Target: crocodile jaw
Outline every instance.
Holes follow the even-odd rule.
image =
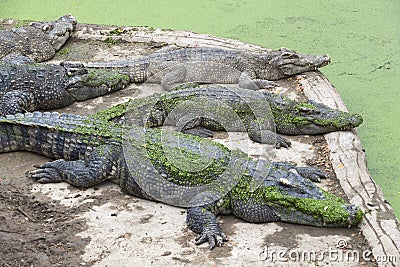
[[[129,83],[130,81],[128,76],[114,71],[91,69],[87,70],[86,68],[82,67],[75,67],[71,72],[70,68],[66,67],[66,71],[69,75],[67,87],[68,92],[72,95],[75,99],[80,101],[96,97],[115,91],[125,88]]]
[[[323,207],[324,211],[323,213],[316,216],[315,214],[308,214],[305,212],[293,209],[285,209],[280,207],[275,209],[275,215],[279,216],[281,221],[285,222],[316,226],[333,227],[350,227],[355,226],[359,223],[362,218],[363,213],[359,208],[351,204],[344,204],[340,206],[335,208],[336,214],[329,215],[329,210],[333,208],[327,206]],[[334,215],[341,213],[343,217],[338,217]]]
[[[331,59],[328,55],[316,55],[300,54],[294,51],[284,48],[274,51],[272,51],[267,54],[259,54],[254,57],[254,64],[257,66],[254,70],[256,74],[257,78],[271,80],[276,80],[309,71],[313,71],[330,63]]]
[[[58,51],[64,44],[69,38],[77,23],[76,18],[69,14],[61,17],[57,20],[52,21],[48,22],[34,22],[29,25],[41,30],[45,34],[55,50]]]
[[[276,107],[273,111],[277,131],[282,134],[292,135],[305,134],[320,134],[342,130],[350,130],[351,128],[358,127],[363,122],[363,118],[358,114],[346,112],[331,108],[323,104],[312,101],[300,102],[297,103],[287,98],[283,98],[273,102],[272,108]]]
[[[316,55],[300,54],[292,50],[286,48],[282,48],[278,50],[278,56],[275,62],[276,62],[277,68],[284,74],[288,76],[297,74],[308,71],[312,71],[324,66],[328,65],[332,59],[327,55]]]
[[[307,225],[320,226],[326,226],[343,227],[356,225],[362,218],[362,213],[359,208],[351,204],[347,203],[342,199],[334,195],[323,190],[309,180],[303,178],[294,171],[290,171],[286,174],[280,173],[278,169],[272,169],[269,176],[265,180],[263,185],[259,189],[262,193],[262,203],[267,206],[273,217],[280,221]]]
[[[349,130],[357,126],[355,126],[351,124],[345,125],[341,127],[337,127],[332,125],[320,125],[310,122],[309,124],[289,125],[291,124],[285,125],[276,125],[277,132],[287,135],[297,135],[304,134],[308,135],[323,134],[331,132],[340,131],[344,131]]]

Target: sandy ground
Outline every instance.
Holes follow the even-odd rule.
[[[0,266],[76,266],[80,265],[97,266],[158,266],[167,265],[184,266],[188,265],[221,266],[295,266],[376,266],[375,257],[370,253],[372,249],[359,228],[322,228],[282,223],[254,224],[245,222],[233,216],[220,216],[219,221],[229,240],[224,246],[210,251],[205,244],[197,247],[194,243],[195,234],[185,226],[186,210],[159,203],[149,201],[122,194],[115,184],[107,182],[90,189],[75,188],[64,183],[43,185],[37,184],[24,175],[36,165],[47,162],[47,158],[25,152],[0,154],[0,241]],[[292,148],[276,150],[272,155],[274,161],[282,160],[296,163],[303,166],[310,165],[328,172],[331,177],[321,182],[321,187],[339,196],[347,198],[335,176],[329,157],[330,150],[323,136],[298,136],[289,138],[293,144]],[[105,42],[72,38],[53,61],[67,60],[112,60],[147,54],[159,49],[163,44],[151,42],[145,43]],[[132,85],[123,90],[103,97],[74,104],[59,111],[87,115],[132,97],[140,97],[162,91],[161,87]],[[300,77],[280,81],[282,92],[293,97],[303,98]],[[242,148],[251,154],[261,146],[239,136],[244,144]],[[217,133],[215,140],[227,144],[227,133]]]

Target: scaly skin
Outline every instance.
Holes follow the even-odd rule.
[[[150,127],[172,124],[178,127],[181,131],[202,136],[212,136],[212,132],[205,130],[247,131],[251,139],[255,142],[273,144],[278,148],[290,146],[290,142],[273,133],[277,132],[286,135],[319,134],[341,130],[348,130],[361,124],[362,120],[360,115],[337,110],[313,101],[297,102],[279,94],[218,86],[208,86],[199,88],[191,87],[133,100],[99,112],[93,117],[106,121],[116,121],[123,118],[126,123]],[[210,116],[204,118],[204,114]]]
[[[232,151],[221,145],[205,139],[181,133],[133,126],[128,127],[68,114],[34,112],[23,115],[0,117],[0,152],[19,151],[17,150],[31,151],[57,160],[41,165],[35,170],[29,172],[29,176],[41,183],[52,183],[64,181],[76,186],[89,187],[108,179],[116,181],[126,193],[151,200],[155,199],[176,206],[187,207],[187,224],[190,229],[199,234],[196,243],[208,242],[211,248],[222,245],[226,237],[216,219],[216,215],[231,213],[250,222],[260,222],[281,221],[320,226],[354,226],[362,219],[362,213],[358,208],[331,194],[326,192],[306,178],[317,180],[326,176],[323,172],[311,168],[294,166],[288,163],[269,163],[263,160],[252,160],[239,150]],[[194,172],[192,168],[202,166]]]
[[[0,115],[14,114],[19,112],[32,111],[39,109],[52,109],[64,107],[78,101],[96,97],[124,88],[129,82],[129,77],[125,75],[110,71],[100,70],[88,70],[78,65],[73,66],[73,72],[69,71],[69,66],[63,65],[32,63],[28,58],[18,57],[21,63],[9,63],[4,61],[0,61]]]
[[[0,31],[0,59],[8,56],[9,55],[15,56],[16,55],[20,55],[28,57],[37,63],[51,59],[55,54],[69,38],[77,23],[77,20],[71,15],[64,15],[57,20],[46,22],[34,22],[30,24],[30,26],[7,30]]]
[[[174,50],[169,50],[156,53],[136,59],[113,62],[89,62],[84,65],[90,68],[100,68],[117,69],[121,72],[129,75],[132,82],[141,83],[146,82],[159,83],[167,90],[171,89],[178,84],[189,82],[212,83],[239,84],[240,87],[255,90],[261,88],[269,88],[277,85],[271,80],[276,80],[304,72],[315,70],[330,63],[330,58],[327,56],[317,56],[300,54],[285,48],[260,54],[256,54],[246,51],[204,47],[197,48],[185,48]]]

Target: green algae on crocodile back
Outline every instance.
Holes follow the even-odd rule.
[[[309,180],[326,177],[325,173],[311,167],[298,167],[288,163],[268,162],[264,160],[253,160],[239,150],[231,150],[210,140],[175,132],[132,126],[124,126],[70,114],[46,113],[36,112],[0,117],[0,152],[23,150],[41,154],[57,160],[46,163],[29,172],[29,176],[41,183],[67,182],[78,187],[89,187],[111,178],[120,185],[124,192],[140,197],[188,208],[187,217],[188,228],[199,234],[197,243],[209,242],[210,248],[222,245],[226,237],[216,219],[216,215],[231,213],[250,222],[261,222],[280,221],[319,226],[354,226],[362,219],[362,213],[359,208],[339,198],[328,193]],[[200,169],[194,171],[186,166],[201,159],[204,164]],[[178,165],[174,164],[174,160],[183,161]]]

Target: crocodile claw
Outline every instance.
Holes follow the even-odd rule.
[[[276,137],[275,148],[277,148],[278,149],[283,147],[285,148],[289,148],[291,146],[291,142],[280,136],[278,136]]]
[[[301,176],[310,180],[314,182],[320,182],[321,179],[325,179],[329,177],[330,176],[326,173],[315,168],[311,167],[298,167],[289,163],[283,162],[274,162],[273,165],[280,168],[284,169],[284,170],[296,173]]]
[[[205,138],[209,137],[213,137],[214,136],[214,132],[211,130],[207,129],[203,127],[196,127],[194,128],[186,129],[182,131],[184,133],[193,135]]]
[[[330,176],[326,173],[317,169],[310,167],[295,167],[295,169],[297,172],[297,173],[306,178],[314,182],[320,182],[321,179],[325,179],[329,177]]]
[[[33,179],[40,183],[54,183],[61,182],[63,181],[62,177],[59,172],[56,168],[52,167],[53,162],[49,162],[41,165],[35,165],[34,167],[38,169],[32,170],[27,172],[26,175],[27,176]]]
[[[210,250],[217,246],[220,247],[222,246],[225,241],[227,241],[227,238],[225,234],[219,231],[215,231],[209,230],[211,231],[205,231],[198,236],[196,237],[195,242],[196,245],[200,245],[201,244],[208,241]]]
[[[274,88],[278,86],[278,84],[272,81],[259,79],[255,81],[255,82],[260,89],[269,89]]]

